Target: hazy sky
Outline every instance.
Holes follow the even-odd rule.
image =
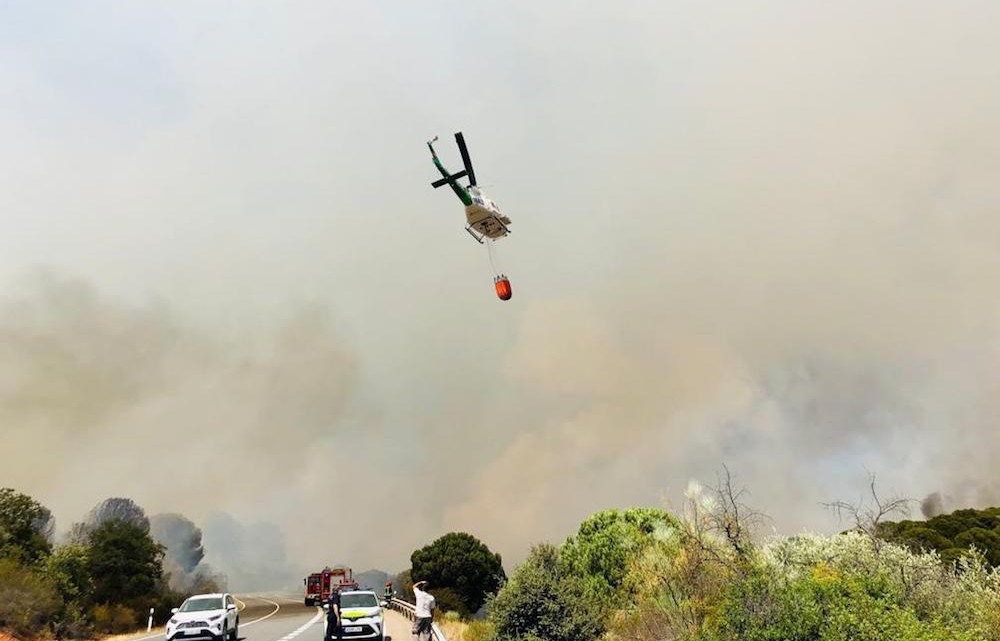
[[[1000,500],[995,467],[1000,384],[1000,180],[1000,6],[995,2],[758,2],[152,2],[0,3],[0,210],[5,228],[0,255],[0,484],[29,492],[54,510],[62,528],[107,496],[129,496],[151,512],[180,512],[200,523],[216,510],[282,527],[291,563],[403,569],[413,549],[452,529],[469,530],[514,562],[538,539],[559,540],[597,508],[676,501],[691,478],[710,482],[725,463],[782,532],[839,528],[819,502],[859,496],[870,469],[885,490],[919,498],[940,490],[952,507]],[[449,190],[429,188],[436,175],[423,141],[440,134],[439,152],[448,167],[461,167],[451,134],[464,130],[480,183],[512,219],[512,235],[496,247],[515,294],[508,304],[495,299],[486,252],[465,234],[462,206]]]

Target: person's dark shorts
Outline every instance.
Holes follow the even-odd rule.
[[[428,617],[416,618],[412,631],[415,636],[423,633],[430,634],[432,633],[432,623],[433,619]]]

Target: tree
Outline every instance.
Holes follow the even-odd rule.
[[[467,533],[453,532],[441,537],[429,545],[413,552],[411,556],[411,575],[414,580],[429,580],[431,587],[448,588],[454,591],[465,610],[462,614],[476,613],[485,602],[487,595],[496,592],[506,579],[500,555],[493,552],[477,538]]]
[[[497,595],[489,600],[489,618],[496,628],[498,639],[505,641],[535,638],[547,641],[591,641],[603,634],[606,618],[606,610],[587,587],[584,579],[568,571],[558,549],[550,544],[541,544],[534,547],[525,561],[520,565]]]
[[[5,557],[12,558],[21,563],[31,564],[41,560],[50,554],[51,546],[48,539],[51,535],[54,521],[50,511],[32,498],[9,488],[1,488],[0,493],[0,558]]]
[[[72,524],[69,537],[72,542],[81,543],[87,540],[91,532],[106,522],[116,520],[130,523],[148,532],[150,527],[149,521],[142,507],[137,504],[131,499],[119,497],[112,497],[103,501],[90,510],[83,522]]]
[[[888,522],[887,517],[895,513],[908,514],[910,509],[910,505],[915,500],[902,497],[893,497],[885,498],[880,496],[876,487],[876,478],[875,474],[869,474],[869,492],[871,496],[871,504],[865,497],[855,503],[839,500],[824,504],[840,518],[848,518],[854,521],[854,530],[867,536],[877,552],[880,548],[883,538],[881,534]]]
[[[93,580],[89,572],[89,549],[83,545],[70,543],[57,548],[53,554],[46,559],[45,568],[45,574],[51,579],[64,601],[69,602],[84,602],[88,600],[93,590]]]
[[[924,521],[903,520],[898,522],[885,521],[880,524],[878,535],[883,539],[904,545],[915,551],[936,550],[945,561],[953,562],[975,547],[992,566],[1000,567],[1000,508],[988,508],[983,510],[963,509],[947,514],[941,514]]]
[[[561,551],[562,558],[570,571],[585,579],[594,592],[604,598],[611,598],[622,584],[630,564],[652,541],[653,534],[661,527],[680,528],[675,518],[663,510],[652,508],[632,508],[624,510],[606,510],[592,515],[581,524],[576,535],[567,539]]]
[[[94,603],[136,603],[153,594],[162,578],[162,561],[165,549],[153,540],[145,529],[133,523],[119,520],[110,520],[99,526],[89,534],[90,553],[87,564],[88,571],[94,582],[92,599]]]
[[[70,543],[59,547],[45,560],[44,573],[48,583],[54,587],[62,601],[62,607],[52,624],[52,630],[57,638],[78,638],[88,635],[90,622],[85,615],[93,590],[93,581],[88,570],[89,550],[85,545]]]
[[[1000,566],[1000,535],[991,530],[989,530],[979,527],[973,527],[955,536],[954,541],[956,547],[971,549],[973,547],[982,552],[988,562],[994,566]]]

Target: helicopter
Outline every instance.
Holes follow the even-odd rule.
[[[457,132],[454,136],[464,164],[464,169],[452,175],[443,165],[434,150],[433,143],[439,140],[437,136],[427,142],[435,165],[444,177],[431,183],[435,189],[448,184],[465,206],[467,225],[466,230],[479,244],[487,244],[491,263],[494,263],[493,241],[508,236],[511,219],[504,215],[494,201],[487,197],[477,185],[475,175],[462,132]],[[510,300],[512,293],[510,281],[505,274],[497,273],[494,265],[494,286],[499,299],[505,301]],[[463,186],[457,181],[465,176],[469,178],[469,186]]]
[[[486,238],[495,240],[507,236],[510,232],[509,226],[511,222],[510,218],[502,214],[499,208],[477,185],[475,175],[462,132],[457,132],[454,136],[464,164],[464,169],[452,175],[443,165],[434,150],[433,143],[439,140],[437,136],[427,142],[435,165],[444,177],[431,183],[435,189],[448,184],[465,206],[467,223],[466,231],[481,245]],[[465,176],[469,178],[469,186],[463,186],[457,181]]]

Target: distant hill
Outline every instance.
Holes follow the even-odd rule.
[[[394,576],[387,572],[375,569],[372,569],[361,572],[354,573],[354,577],[361,589],[373,590],[381,595],[387,581]]]

